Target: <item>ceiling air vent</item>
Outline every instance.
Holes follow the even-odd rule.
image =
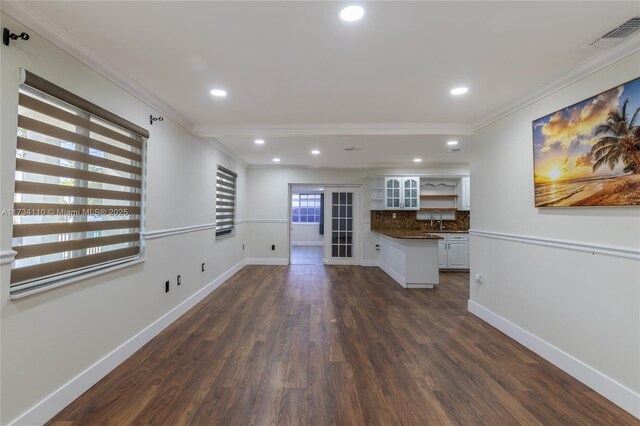
[[[361,149],[356,147],[349,147],[344,149],[346,151],[361,151]]]
[[[640,30],[640,17],[634,17],[614,28],[583,46],[583,48],[593,48],[598,49],[611,47]]]

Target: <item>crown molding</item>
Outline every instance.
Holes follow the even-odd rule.
[[[621,43],[582,63],[568,72],[527,95],[527,96],[507,105],[501,109],[484,117],[476,122],[472,127],[476,131],[486,126],[534,103],[576,82],[609,66],[631,55],[640,51],[640,34]]]
[[[300,124],[276,124],[254,125],[228,125],[198,124],[191,129],[192,133],[201,137],[221,137],[225,136],[268,137],[305,136],[340,135],[426,135],[430,134],[447,135],[470,135],[474,132],[472,127],[461,123],[304,123]]]
[[[38,11],[31,8],[27,2],[11,1],[2,1],[0,4],[3,11],[47,40],[77,59],[115,84],[150,106],[163,115],[171,119],[186,129],[190,129],[193,125],[186,117],[117,67],[101,58],[95,51],[72,37],[60,26]]]
[[[204,137],[197,135],[193,135],[204,141],[215,149],[226,155],[231,158],[238,163],[246,168],[251,165],[246,161],[237,153],[233,150],[219,141],[215,138],[209,137]]]

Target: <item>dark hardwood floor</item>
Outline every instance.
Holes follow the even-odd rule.
[[[433,290],[403,289],[377,268],[309,266],[247,266],[56,416],[49,424],[260,425],[264,424],[305,425],[626,425],[640,422],[576,380],[467,312],[468,273],[444,273],[439,287]]]
[[[312,246],[292,245],[290,251],[290,263],[293,265],[323,265],[323,254],[324,246]]]

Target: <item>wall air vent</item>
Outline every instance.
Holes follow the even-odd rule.
[[[609,31],[586,44],[581,47],[588,48],[599,49],[611,47],[619,43],[628,37],[634,34],[640,30],[640,16],[634,17],[626,21],[620,25],[610,30]]]
[[[361,151],[361,149],[356,147],[349,147],[344,149],[346,151]]]

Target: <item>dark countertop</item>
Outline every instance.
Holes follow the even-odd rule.
[[[432,240],[442,239],[442,237],[428,233],[418,230],[388,230],[372,229],[371,231],[390,237],[398,239],[428,239]]]
[[[470,231],[450,230],[445,229],[441,231],[437,230],[433,231],[425,231],[428,232],[436,233],[438,234],[443,233],[447,233],[468,234],[469,232]]]

